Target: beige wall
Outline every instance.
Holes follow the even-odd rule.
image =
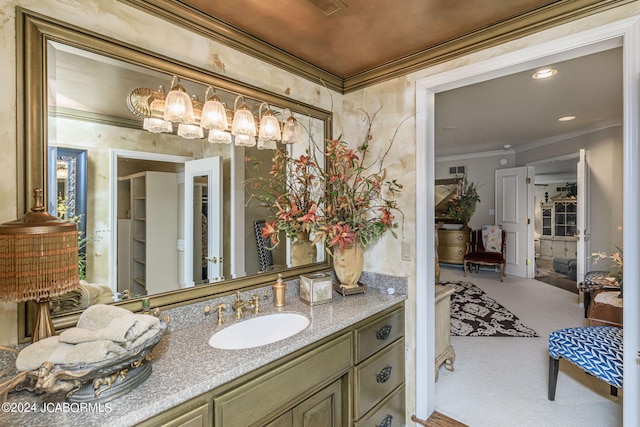
[[[455,175],[449,175],[449,167],[454,166],[467,166],[467,180],[478,185],[478,194],[480,198],[480,203],[476,206],[476,211],[469,222],[469,226],[473,229],[477,229],[484,225],[491,225],[495,224],[495,214],[491,212],[495,206],[495,170],[515,166],[515,155],[512,151],[503,153],[495,153],[491,155],[484,155],[480,153],[471,154],[467,156],[457,156],[453,159],[449,158],[437,159],[435,166],[435,178],[440,179],[455,178]],[[507,164],[503,167],[499,163],[501,159],[507,159]]]

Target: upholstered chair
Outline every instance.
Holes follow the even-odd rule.
[[[501,282],[505,276],[506,256],[506,232],[499,226],[484,226],[479,230],[473,230],[471,233],[471,240],[467,245],[467,249],[463,259],[464,277],[474,266],[477,273],[479,265],[495,266],[499,268],[499,278]]]

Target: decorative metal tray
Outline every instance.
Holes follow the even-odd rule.
[[[167,331],[167,321],[161,319],[158,333],[140,345],[129,350],[126,354],[95,363],[61,364],[55,364],[51,362],[45,362],[38,369],[31,371],[26,371],[24,381],[15,388],[17,391],[26,390],[39,394],[55,395],[63,393],[68,402],[106,402],[117,398],[127,393],[145,381],[150,375],[152,371],[149,354]]]

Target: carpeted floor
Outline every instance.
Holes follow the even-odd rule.
[[[482,271],[463,277],[462,268],[443,266],[440,281],[471,281],[487,294],[519,317],[522,322],[536,331],[541,338],[530,339],[501,337],[450,337],[456,355],[453,372],[441,367],[436,387],[435,410],[471,427],[622,427],[622,409],[625,390],[620,391],[618,397],[611,396],[608,384],[588,375],[571,363],[560,362],[555,402],[547,400],[548,374],[548,335],[552,331],[566,327],[585,326],[584,310],[579,305],[579,295],[530,279],[523,279],[508,275],[501,283],[494,271]],[[633,406],[637,402],[627,402]]]
[[[535,337],[539,336],[536,332],[522,323],[514,314],[490,297],[480,288],[469,282],[441,282],[442,285],[452,287],[456,290],[451,296],[451,336],[472,336]]]

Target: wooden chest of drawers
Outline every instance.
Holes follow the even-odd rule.
[[[467,244],[470,240],[470,232],[467,230],[450,230],[438,229],[438,239],[439,243],[438,248],[438,252],[439,262],[453,264],[463,264],[463,259],[466,249]]]

